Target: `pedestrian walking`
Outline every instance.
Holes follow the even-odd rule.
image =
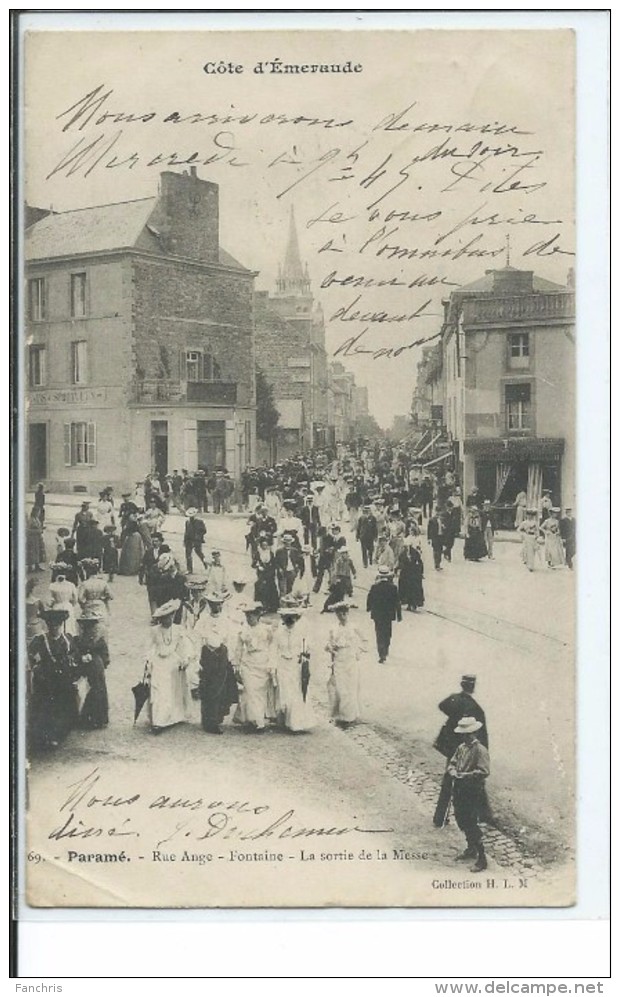
[[[82,609],[94,612],[100,616],[100,624],[102,631],[106,636],[110,617],[110,603],[114,597],[109,585],[99,574],[100,567],[99,562],[96,558],[87,558],[79,562],[84,575],[84,580],[78,588],[78,601]]]
[[[521,535],[522,541],[522,559],[528,570],[532,573],[535,569],[539,546],[538,541],[542,539],[537,519],[538,515],[536,508],[528,508],[526,511],[526,518],[519,526],[518,531]]]
[[[62,572],[55,574],[55,580],[49,585],[49,607],[55,609],[64,610],[68,613],[64,625],[64,632],[73,637],[76,633],[76,608],[78,604],[78,592],[76,586],[70,581],[66,577]]]
[[[576,522],[573,516],[573,511],[571,507],[565,507],[565,514],[559,521],[560,536],[561,536],[564,546],[566,564],[572,571],[573,567],[573,560],[576,555]]]
[[[482,522],[480,511],[477,506],[473,505],[468,508],[465,531],[466,533],[463,551],[463,555],[466,560],[478,562],[483,558],[487,556],[487,550],[484,538]]]
[[[31,673],[30,681],[31,691],[28,715],[28,734],[31,747],[36,750],[48,750],[58,747],[77,723],[78,713],[78,702],[75,682],[78,676],[74,666],[72,650],[72,638],[62,631],[68,614],[66,609],[47,608],[41,614],[47,632],[33,636],[27,650]]]
[[[441,564],[444,548],[446,533],[446,525],[444,517],[436,511],[430,518],[427,525],[427,539],[432,548],[433,554],[434,568],[438,571],[442,570]]]
[[[276,556],[270,544],[269,536],[265,535],[258,540],[257,550],[252,560],[252,566],[256,572],[256,580],[254,588],[254,598],[262,604],[266,612],[270,613],[278,611],[279,605],[279,595],[276,580]]]
[[[423,587],[424,567],[418,540],[413,537],[407,537],[404,542],[404,549],[400,556],[398,564],[398,588],[401,605],[406,606],[408,610],[414,611],[424,605],[424,592]]]
[[[193,647],[184,629],[173,621],[180,607],[180,600],[172,600],[155,610],[152,617],[153,627],[146,655],[144,674],[149,686],[148,711],[149,720],[153,733],[159,733],[165,729],[187,720],[189,709],[189,694],[187,670],[191,662]]]
[[[457,858],[464,860],[476,858],[476,862],[471,868],[472,872],[484,871],[487,867],[487,863],[482,834],[479,822],[482,817],[485,800],[485,781],[490,773],[490,763],[488,750],[476,736],[483,724],[473,717],[463,717],[454,732],[463,736],[463,740],[450,760],[447,771],[453,782],[452,796],[455,819],[459,828],[465,836],[467,844],[465,851]]]
[[[564,546],[562,541],[560,529],[559,515],[560,511],[559,507],[552,507],[547,518],[542,522],[540,527],[544,540],[544,555],[548,567],[552,568],[563,566],[565,562]]]
[[[115,525],[107,525],[103,527],[104,537],[102,551],[102,569],[104,574],[107,574],[109,582],[113,582],[115,577],[119,570],[118,536],[117,537]]]
[[[367,567],[373,564],[374,547],[377,537],[377,522],[375,517],[372,513],[370,505],[367,504],[362,507],[362,511],[357,521],[356,538],[359,542],[361,547],[363,567]]]
[[[330,607],[336,618],[328,633],[326,649],[331,661],[331,672],[328,684],[328,695],[332,717],[337,725],[346,728],[357,721],[361,714],[360,689],[360,655],[366,652],[366,641],[360,632],[351,621],[350,612],[356,605],[345,599]]]
[[[197,518],[197,509],[192,506],[187,509],[186,513],[187,519],[185,524],[184,537],[184,544],[187,573],[193,573],[193,554],[196,554],[206,570],[207,566],[203,551],[203,546],[207,531],[206,525],[202,519]]]
[[[483,503],[483,507],[481,511],[481,522],[483,537],[489,559],[494,559],[493,550],[495,527],[494,516],[490,500],[485,499]]]
[[[485,712],[473,696],[476,685],[476,676],[472,674],[464,674],[461,679],[459,692],[450,695],[438,704],[438,708],[447,717],[433,745],[449,762],[462,740],[456,729],[464,716],[473,717],[481,723],[477,738],[488,749],[488,737]],[[452,792],[452,780],[446,769],[433,819],[435,826],[440,827],[444,826]]]
[[[281,726],[294,733],[309,730],[315,723],[309,703],[302,687],[305,672],[309,675],[310,650],[306,627],[299,621],[304,610],[285,599],[279,610],[281,621],[275,632],[273,640],[273,656],[276,672],[276,701],[277,721]]]
[[[389,568],[383,566],[379,568],[376,581],[370,588],[367,598],[367,610],[370,614],[375,627],[376,641],[379,663],[384,663],[389,654],[392,635],[393,622],[402,620],[401,606],[397,588],[392,579],[392,573]]]
[[[199,694],[201,705],[201,727],[206,733],[222,734],[221,725],[235,703],[239,703],[239,695],[231,658],[231,648],[234,639],[229,625],[222,614],[223,597],[214,594],[207,597],[209,616],[203,616],[195,632],[202,636],[202,648],[200,653]]]
[[[108,646],[104,637],[99,631],[100,615],[86,608],[77,619],[79,632],[73,643],[73,655],[78,677],[86,681],[88,688],[79,715],[79,726],[88,729],[100,729],[108,725],[108,697],[105,673],[110,661]]]
[[[251,602],[244,607],[245,620],[239,632],[234,658],[234,665],[239,675],[242,686],[239,696],[239,705],[234,722],[246,724],[249,730],[258,733],[264,732],[268,723],[276,718],[275,687],[275,668],[272,660],[271,647],[272,633],[270,629],[260,622],[263,608],[260,602]]]

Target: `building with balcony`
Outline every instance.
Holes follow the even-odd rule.
[[[538,505],[543,488],[551,491],[554,504],[572,505],[574,497],[575,475],[575,306],[573,289],[539,278],[533,272],[509,267],[487,272],[482,279],[457,289],[444,304],[445,318],[442,330],[442,371],[444,418],[452,443],[466,493],[475,483],[499,510],[506,509],[505,524],[510,523],[517,493],[526,491],[530,505]]]
[[[325,445],[329,440],[328,415],[328,381],[324,318],[320,305],[314,302],[307,266],[302,265],[294,214],[291,208],[287,243],[283,262],[280,266],[275,293],[261,291],[256,293],[255,308],[256,338],[256,363],[273,388],[274,402],[281,414],[275,442],[276,457],[281,459],[297,452]]]
[[[355,377],[353,373],[347,370],[341,362],[336,361],[329,364],[329,421],[333,429],[335,443],[345,443],[353,440],[355,435],[356,404],[356,392]]]
[[[155,467],[161,475],[175,469],[224,466],[236,476],[255,459],[255,378],[253,317],[254,274],[230,256],[219,246],[219,190],[216,184],[199,179],[194,168],[187,174],[163,172],[157,197],[58,213],[30,212],[33,221],[25,234],[27,377],[27,438],[29,482],[42,481],[55,491],[92,491],[109,484],[118,489],[132,486]]]

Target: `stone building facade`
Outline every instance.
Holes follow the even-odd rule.
[[[329,381],[328,377],[324,319],[321,307],[314,301],[307,267],[302,264],[293,209],[291,209],[288,237],[284,259],[279,269],[275,293],[257,292],[255,298],[256,362],[273,388],[274,401],[281,415],[274,448],[276,458],[282,459],[292,454],[329,443],[328,412]]]
[[[219,186],[200,179],[193,169],[189,174],[163,172],[157,197],[60,213],[35,213],[26,233],[27,453],[29,484],[40,480],[56,491],[91,491],[109,484],[118,489],[132,486],[155,467],[162,475],[174,469],[222,466],[237,476],[255,457],[254,273],[233,259],[219,245]]]
[[[513,503],[518,493],[525,490],[530,505],[538,505],[543,488],[550,490],[554,505],[573,505],[575,484],[575,304],[573,287],[553,283],[527,271],[509,267],[487,272],[482,279],[458,289],[444,302],[445,319],[442,331],[442,376],[445,422],[453,444],[465,491],[476,484],[484,497],[506,512],[506,525],[511,524]]]

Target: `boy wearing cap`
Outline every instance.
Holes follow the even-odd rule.
[[[463,860],[475,858],[476,862],[470,871],[479,872],[488,868],[479,821],[486,801],[484,781],[490,774],[490,762],[488,750],[481,744],[476,735],[482,726],[481,722],[472,717],[463,717],[455,729],[455,733],[462,735],[463,740],[450,760],[446,773],[453,779],[453,801],[455,818],[458,826],[466,837],[467,848],[458,858]]]

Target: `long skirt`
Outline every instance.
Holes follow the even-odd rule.
[[[255,600],[261,602],[267,612],[277,612],[279,605],[279,595],[275,580],[275,573],[271,571],[266,571],[259,575],[255,584],[254,593]]]
[[[251,724],[260,729],[265,728],[267,720],[275,718],[275,689],[271,675],[265,663],[252,663],[241,667],[240,672],[243,688],[240,694],[239,710],[237,719],[243,722]]]
[[[239,702],[239,694],[232,667],[229,660],[226,648],[222,646],[214,649],[207,647],[203,648],[199,681],[199,693],[201,704],[201,720],[203,729],[212,730],[220,725],[229,712],[233,704]]]
[[[144,545],[141,537],[138,532],[133,532],[125,538],[120,555],[118,572],[120,575],[129,576],[138,575],[144,554]]]
[[[524,534],[522,542],[522,559],[529,571],[534,571],[535,569],[538,548],[537,537]]]
[[[559,535],[552,534],[548,534],[545,538],[545,559],[549,567],[555,567],[565,565],[565,557],[563,544]]]
[[[347,658],[340,661],[336,660],[333,665],[332,674],[328,683],[328,693],[332,717],[338,720],[350,723],[356,721],[359,717],[361,712],[360,701],[360,672],[359,663],[352,658]]]
[[[89,686],[80,714],[80,726],[89,729],[96,729],[108,725],[108,698],[105,674],[105,668],[101,659],[95,655],[92,662],[88,666],[83,668],[82,673],[88,680]]]
[[[150,693],[148,706],[150,724],[155,728],[167,727],[188,720],[189,698],[187,672],[179,667],[179,658],[173,654],[167,657],[155,657],[153,661],[150,682]]]
[[[403,566],[400,571],[398,588],[401,603],[409,607],[416,608],[424,606],[424,599],[423,582],[420,570],[412,567]]]
[[[464,558],[468,560],[472,560],[476,561],[487,556],[487,550],[482,531],[477,529],[470,529],[464,544]]]
[[[29,715],[29,740],[34,749],[44,749],[62,742],[72,728],[76,726],[78,718],[78,703],[76,689],[68,670],[63,670],[60,674],[47,669],[37,669],[32,674],[32,692]]]
[[[291,659],[280,658],[277,663],[277,683],[276,706],[278,717],[283,726],[294,732],[307,730],[314,726],[314,720],[309,702],[304,702],[301,687],[301,663],[297,658]]]

